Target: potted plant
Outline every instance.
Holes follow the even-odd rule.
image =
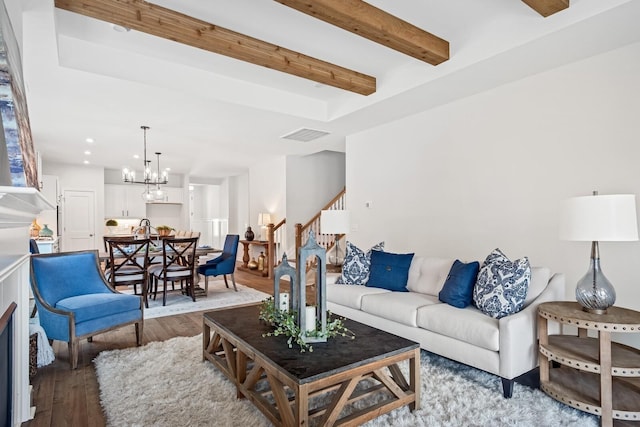
[[[109,230],[110,234],[114,234],[115,233],[115,229],[118,225],[118,222],[114,219],[108,219],[105,224]]]
[[[160,225],[156,227],[155,227],[160,237],[164,237],[169,235],[174,229],[172,227],[164,225]]]

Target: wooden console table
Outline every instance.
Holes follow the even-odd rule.
[[[581,306],[576,302],[549,302],[538,305],[538,315],[540,366],[540,386],[543,391],[555,399],[575,408],[601,417],[601,426],[613,426],[613,419],[632,421],[640,421],[640,350],[611,341],[611,333],[640,333],[640,312],[617,307],[609,307],[606,314],[594,314],[583,311]],[[548,335],[548,320],[578,327],[578,335]],[[597,331],[598,337],[594,338],[587,335],[588,330]],[[550,369],[550,361],[560,364],[559,368]]]
[[[240,240],[240,242],[243,246],[243,252],[242,265],[238,267],[240,270],[260,275],[264,277],[269,277],[269,270],[267,265],[267,261],[269,258],[269,241],[247,240]],[[249,269],[248,267],[248,263],[250,260],[250,246],[259,246],[263,248],[265,257],[265,263],[264,267],[262,271]]]

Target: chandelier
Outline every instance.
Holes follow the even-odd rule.
[[[143,178],[136,180],[136,175],[135,170],[125,167],[122,171],[122,178],[124,183],[138,184],[142,184],[146,186],[145,190],[142,194],[142,198],[148,202],[156,200],[163,200],[167,194],[160,186],[168,183],[168,170],[166,169],[160,172],[160,152],[155,152],[157,159],[157,169],[153,173],[150,165],[152,161],[147,159],[147,147],[146,134],[149,126],[141,126],[144,137],[144,141]]]

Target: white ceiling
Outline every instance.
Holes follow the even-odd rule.
[[[44,160],[81,165],[86,158],[91,164],[117,170],[124,166],[141,168],[142,160],[133,160],[133,154],[142,154],[143,136],[140,125],[150,126],[147,136],[149,152],[162,151],[162,167],[202,179],[241,174],[256,162],[268,161],[268,157],[331,150],[343,151],[346,136],[359,131],[573,61],[640,40],[640,2],[628,0],[573,0],[569,8],[545,19],[520,0],[425,0],[421,1],[373,0],[368,2],[450,42],[451,59],[435,67],[399,53],[284,6],[275,1],[239,0],[155,0],[159,5],[377,78],[377,92],[369,96],[359,95],[138,32],[117,32],[111,24],[54,8],[52,0],[23,0],[23,65],[33,139]],[[281,139],[283,135],[303,127],[327,131],[331,134],[308,143]],[[92,145],[84,141],[88,136],[96,140]]]

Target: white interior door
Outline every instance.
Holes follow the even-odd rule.
[[[62,219],[63,223],[62,244],[63,242],[62,251],[70,251],[92,249],[96,248],[95,241],[95,192],[90,190],[65,190],[63,201],[63,214]]]

